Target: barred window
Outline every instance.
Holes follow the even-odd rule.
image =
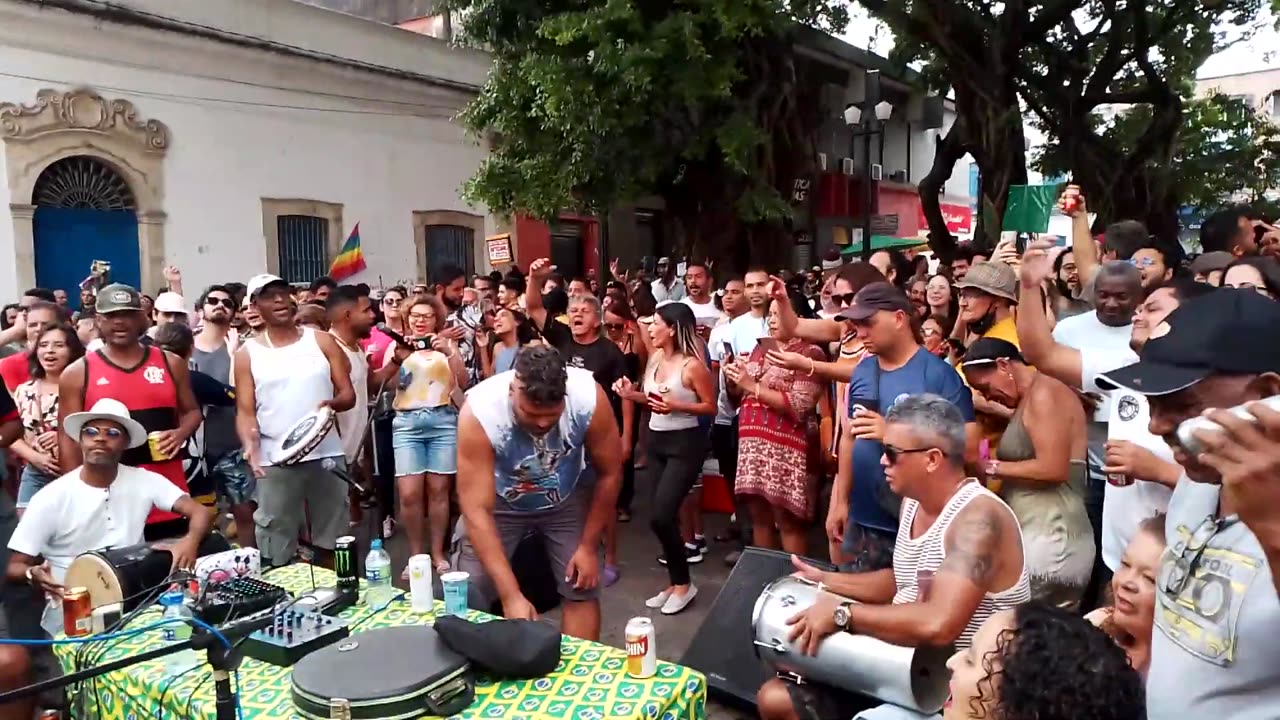
[[[283,215],[276,217],[277,224],[280,276],[289,283],[309,283],[316,278],[327,274],[330,263],[328,252],[329,221],[325,218],[301,215]]]

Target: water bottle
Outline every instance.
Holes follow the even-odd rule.
[[[193,617],[191,610],[186,604],[183,592],[179,590],[165,592],[160,596],[159,603],[164,609],[162,618],[167,621],[176,621],[163,626],[163,639],[166,644],[179,643],[189,640],[192,633],[192,627],[187,621]],[[166,676],[176,676],[186,672],[198,664],[198,659],[194,650],[187,649],[164,656],[164,665]]]
[[[395,591],[391,581],[391,561],[389,555],[383,548],[381,539],[374,539],[371,543],[369,552],[365,561],[366,585],[366,603],[376,609],[381,608],[389,602]]]

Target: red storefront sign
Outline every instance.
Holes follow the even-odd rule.
[[[940,207],[944,220],[949,231],[956,234],[968,234],[972,232],[973,226],[973,214],[970,208],[966,206],[946,203],[941,203]],[[928,225],[922,207],[919,211],[918,221],[921,229],[927,229]]]

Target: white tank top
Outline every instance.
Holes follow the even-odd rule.
[[[893,600],[894,605],[915,602],[918,596],[917,578],[919,569],[938,571],[946,557],[945,538],[951,522],[976,497],[987,497],[999,503],[1012,519],[1014,514],[1000,498],[972,479],[960,488],[949,501],[932,525],[919,538],[911,539],[911,527],[920,503],[911,499],[904,499],[894,552],[893,569],[897,590]],[[971,619],[955,643],[958,649],[968,648],[978,628],[992,615],[1030,601],[1031,595],[1029,576],[1024,562],[1019,578],[1010,588],[998,593],[987,593],[980,602]],[[1021,532],[1019,528],[1019,542],[1021,545]]]
[[[515,371],[504,372],[479,383],[466,393],[466,403],[483,429],[494,451],[495,490],[497,495],[495,515],[553,509],[568,499],[575,489],[587,461],[584,450],[587,431],[596,407],[597,387],[591,371],[568,366],[564,410],[556,427],[541,437],[534,437],[515,422],[511,400],[511,384],[515,377]]]
[[[334,398],[330,364],[318,344],[314,330],[302,327],[302,337],[295,343],[276,348],[265,346],[266,336],[247,341],[256,399],[256,415],[259,427],[262,464],[266,466],[279,464],[282,443],[291,427],[317,408],[321,402]],[[338,432],[332,430],[302,461],[344,456]]]
[[[646,393],[657,393],[669,400],[675,400],[687,403],[696,403],[698,399],[695,391],[684,384],[683,371],[689,362],[698,362],[696,357],[686,358],[676,370],[670,373],[670,377],[659,378],[657,374],[663,370],[662,355],[656,355],[650,363],[644,378],[643,389]],[[699,417],[688,413],[674,412],[665,415],[650,413],[649,429],[653,431],[671,431],[695,428],[699,426]]]

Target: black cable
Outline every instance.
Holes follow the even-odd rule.
[[[162,720],[164,709],[164,700],[169,690],[174,684],[178,682],[188,673],[202,667],[203,664],[197,663],[176,675],[168,676],[168,681],[163,687],[158,700],[156,710],[157,716],[157,720]]]

